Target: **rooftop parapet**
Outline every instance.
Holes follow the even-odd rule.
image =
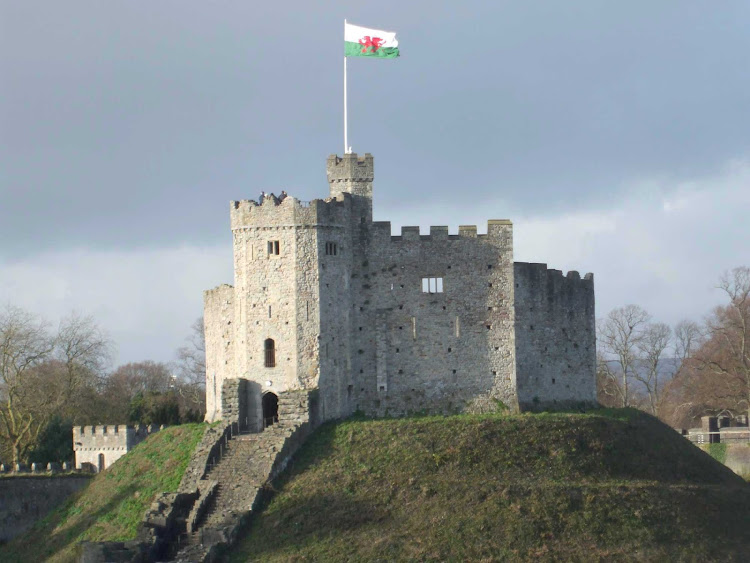
[[[234,300],[234,286],[227,284],[223,284],[211,289],[203,291],[204,306],[208,308],[219,307],[219,308],[231,306]]]
[[[458,229],[458,237],[477,238],[477,229],[476,225],[460,225]]]
[[[523,271],[527,277],[533,277],[539,279],[545,278],[571,284],[589,285],[593,283],[594,277],[594,273],[586,273],[582,279],[579,272],[574,270],[568,271],[564,276],[562,270],[552,269],[548,268],[546,263],[537,263],[515,262],[515,268],[519,271]]]
[[[429,226],[429,234],[421,235],[419,226],[402,226],[401,235],[391,236],[391,240],[395,242],[402,241],[441,241],[454,240],[477,239],[486,241],[491,240],[495,245],[497,240],[503,245],[512,246],[512,223],[507,220],[492,220],[488,222],[487,234],[477,234],[477,225],[459,225],[457,235],[450,235],[448,226]],[[373,224],[377,231],[390,227],[390,222],[378,222]]]
[[[333,154],[328,157],[326,166],[328,181],[331,184],[345,182],[373,182],[374,178],[374,157],[369,153],[365,153],[362,157],[354,153],[347,153],[343,157]]]
[[[325,199],[315,199],[308,202],[289,196],[281,200],[267,195],[260,204],[253,200],[231,201],[230,206],[230,221],[232,230],[250,227],[312,225],[344,225],[349,217],[351,203],[351,196],[346,192],[337,197]]]
[[[430,226],[430,237],[434,240],[448,240],[449,232],[448,226]]]
[[[406,241],[420,241],[420,230],[419,226],[402,226],[401,233],[401,240]]]
[[[329,155],[326,168],[331,198],[341,193],[347,193],[364,198],[371,201],[372,197],[372,185],[374,178],[374,160],[371,154],[366,153],[363,157],[353,153],[349,153],[341,157],[334,155]]]
[[[164,429],[166,425],[126,425],[107,425],[85,426],[77,426],[73,427],[73,433],[74,437],[90,436],[112,436],[121,434],[125,434],[129,432],[137,434],[149,434],[157,432]]]

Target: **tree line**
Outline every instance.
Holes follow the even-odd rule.
[[[706,415],[723,415],[736,416],[750,411],[750,268],[742,266],[722,275],[717,286],[724,296],[724,303],[716,308],[701,322],[682,320],[673,327],[653,320],[647,311],[635,304],[613,309],[607,316],[597,321],[597,388],[599,402],[606,406],[635,407],[651,413],[677,429],[696,426],[700,417]]]
[[[168,363],[146,361],[124,364],[112,370],[113,343],[92,317],[72,314],[62,319],[55,331],[41,318],[16,306],[8,305],[0,311],[0,460],[11,463],[65,461],[72,459],[71,429],[75,425],[118,424],[173,424],[202,420],[205,412],[205,345],[202,317],[196,321],[185,344],[176,351],[175,361]]]

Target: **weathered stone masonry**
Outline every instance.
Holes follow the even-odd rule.
[[[328,199],[303,202],[291,197],[236,201],[229,206],[234,252],[235,286],[222,285],[205,293],[205,320],[207,355],[207,421],[225,418],[222,404],[235,404],[245,413],[230,413],[251,430],[263,429],[263,394],[316,389],[316,420],[343,417],[358,409],[372,415],[400,415],[417,412],[460,413],[471,405],[503,403],[512,409],[595,401],[595,349],[593,276],[549,270],[542,264],[513,263],[513,229],[509,220],[490,220],[485,234],[477,234],[476,226],[463,226],[452,236],[446,227],[431,227],[429,234],[420,234],[418,227],[403,227],[400,236],[392,236],[390,223],[372,221],[373,156],[348,154],[328,157],[327,170],[330,192]],[[234,379],[248,380],[240,398],[222,402],[223,382]]]
[[[73,428],[73,445],[75,453],[75,468],[80,469],[86,468],[100,471],[107,468],[150,435],[164,428],[164,426],[150,425],[101,425],[97,426],[78,426]]]

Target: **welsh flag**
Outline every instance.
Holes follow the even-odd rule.
[[[345,57],[362,57],[395,58],[399,56],[398,42],[395,33],[379,30],[367,28],[345,23]]]

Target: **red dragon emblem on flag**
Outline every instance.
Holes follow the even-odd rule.
[[[371,53],[375,53],[385,42],[385,40],[377,37],[364,36],[364,38],[359,40],[359,44],[363,46],[362,53],[367,53],[369,48]]]

